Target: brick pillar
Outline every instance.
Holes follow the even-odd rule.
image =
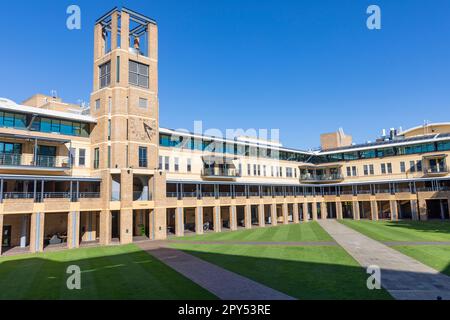
[[[120,240],[121,244],[128,244],[133,242],[133,210],[131,209],[121,209],[120,214]]]
[[[295,224],[298,224],[300,219],[299,216],[299,205],[298,203],[294,203],[293,206],[293,220]]]
[[[80,228],[80,212],[74,211],[68,213],[67,237],[67,244],[69,249],[72,249],[79,248],[80,240],[80,236],[79,232]]]
[[[237,229],[237,210],[236,206],[230,206],[230,227],[232,231],[238,230]]]
[[[245,210],[244,214],[245,220],[245,227],[246,229],[250,229],[252,228],[251,213],[251,205],[245,205],[244,210]]]
[[[277,205],[275,204],[271,204],[271,218],[272,226],[277,226],[278,222],[277,215]]]
[[[398,204],[396,200],[390,200],[390,204],[391,218],[392,221],[397,221],[398,219]]]
[[[285,225],[289,224],[288,211],[288,207],[287,203],[284,203],[282,206],[283,220],[283,222]]]
[[[359,202],[357,201],[352,201],[353,217],[354,220],[360,220],[360,211]]]
[[[327,203],[323,201],[322,203],[321,201],[321,216],[322,220],[324,220],[328,219],[328,214]]]
[[[312,204],[312,215],[313,221],[317,221],[318,219],[317,204],[318,203],[314,202]]]
[[[303,220],[304,222],[308,222],[309,220],[308,204],[309,203],[305,202],[302,204],[303,210]]]
[[[2,251],[3,237],[3,231],[4,215],[2,214],[0,214],[0,256],[2,255]]]
[[[111,212],[108,210],[102,210],[100,213],[100,243],[102,245],[108,245],[111,243],[112,219]]]
[[[216,206],[215,208],[214,206],[214,231],[218,233],[219,231],[220,233],[222,229],[221,218],[221,208],[220,206]]]
[[[176,208],[175,217],[175,232],[176,236],[180,237],[184,236],[184,208],[179,207],[181,208]]]
[[[30,252],[34,253],[35,252],[42,252],[44,248],[44,237],[45,217],[45,213],[41,213],[37,212],[39,213],[33,213],[31,218],[30,235]]]
[[[338,220],[342,220],[343,218],[343,213],[342,202],[340,201],[336,201],[336,215]]]
[[[204,234],[203,223],[204,225],[203,218],[203,207],[196,207],[195,210],[196,231],[196,232],[199,236],[200,235]]]
[[[417,221],[419,220],[419,217],[418,212],[419,212],[418,208],[418,204],[417,200],[410,200],[411,209],[412,219],[412,220]]]
[[[371,203],[371,217],[373,221],[378,221],[378,211],[379,213],[378,206],[378,202],[375,200],[373,200],[369,203]]]
[[[154,230],[154,239],[152,240],[163,240],[167,239],[167,209],[165,208],[156,208],[153,210],[153,214],[151,214],[151,223],[155,226],[150,230]]]
[[[260,227],[265,227],[265,208],[264,204],[260,204],[258,207],[259,224]]]

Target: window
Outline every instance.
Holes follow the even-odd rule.
[[[165,157],[165,171],[169,171],[170,169],[170,159],[169,157]]]
[[[369,166],[368,165],[364,165],[364,169],[362,170],[364,170],[364,174],[365,176],[369,175]]]
[[[120,56],[117,56],[116,71],[116,82],[119,83],[120,81]]]
[[[75,162],[76,154],[76,149],[74,148],[70,148],[69,153],[70,161],[70,165],[73,166],[74,166]]]
[[[111,139],[111,120],[108,120],[108,141],[112,140]]]
[[[257,168],[258,168],[258,176],[261,176],[261,167],[259,164]]]
[[[381,172],[382,174],[386,174],[386,165],[387,164],[383,163],[381,165]]]
[[[100,156],[100,152],[99,148],[95,148],[94,151],[94,169],[98,169],[99,167]]]
[[[263,175],[266,176],[267,176],[267,168],[265,164],[263,167]]]
[[[192,172],[192,161],[191,159],[187,159],[187,172]]]
[[[387,163],[387,170],[389,174],[392,174],[393,173],[392,168],[392,163]]]
[[[174,161],[175,159],[174,164],[174,168],[175,172],[179,172],[179,158],[175,158]]]
[[[415,161],[410,161],[410,172],[412,173],[416,172]]]
[[[406,166],[405,162],[401,161],[403,162],[400,162],[400,171],[403,173],[407,172],[406,171]]]
[[[352,172],[353,176],[357,176],[357,170],[356,166],[353,166],[352,168]]]
[[[107,167],[110,168],[111,168],[111,146],[108,146],[107,153]]]
[[[110,96],[108,99],[108,113],[111,113],[112,111],[112,99]]]
[[[370,173],[370,175],[374,175],[374,166],[372,163],[369,167]]]
[[[247,164],[247,175],[250,176],[251,174],[251,165],[249,164]]]
[[[100,109],[101,104],[101,100],[99,99],[98,98],[95,102],[95,109],[98,110]]]
[[[78,164],[80,167],[84,167],[86,162],[86,149],[79,149],[78,160]]]
[[[146,109],[148,108],[148,100],[144,98],[139,98],[139,108]]]
[[[142,168],[147,168],[148,166],[147,149],[147,147],[139,147],[139,167]]]
[[[423,167],[422,169],[422,161],[420,160],[419,159],[416,163],[416,167],[418,172],[422,171]]]
[[[352,173],[351,172],[351,167],[348,167],[346,168],[347,172],[347,176],[350,177],[351,177]]]
[[[238,175],[242,175],[242,165],[243,164],[239,163],[239,168],[238,166],[239,170]]]
[[[129,61],[129,80],[130,84],[145,88],[149,88],[149,66],[132,61]]]
[[[99,77],[100,83],[100,88],[103,88],[109,86],[111,82],[111,64],[112,63],[108,62],[99,67],[100,71],[100,79]]]
[[[253,165],[253,175],[256,176],[257,176],[257,165],[255,165],[257,164]]]
[[[159,167],[158,165],[159,170],[161,170],[162,172],[163,166],[163,157],[160,156],[159,159]]]

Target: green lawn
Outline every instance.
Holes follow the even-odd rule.
[[[450,246],[435,246],[426,245],[422,246],[398,246],[392,247],[395,249],[435,269],[436,270],[441,272],[450,276]]]
[[[0,258],[0,299],[134,299],[215,299],[215,297],[211,294],[133,245],[124,246],[89,248],[34,255]],[[66,270],[69,265],[78,265],[82,271],[81,282],[82,290],[69,291],[66,285],[67,277]]]
[[[254,242],[304,242],[327,241],[333,241],[331,237],[315,222],[311,222],[309,223],[282,225],[275,227],[256,228],[249,230],[241,230],[232,232],[212,233],[199,236],[188,236],[181,238],[176,238],[176,240],[193,241],[209,241],[213,242],[218,241],[231,241]]]
[[[429,241],[450,241],[450,222],[432,221],[402,221],[398,222],[386,221],[367,221],[363,220],[359,221],[349,220],[341,220],[340,222],[349,227],[378,241],[414,241],[420,242]]]
[[[172,243],[173,247],[181,250],[229,270],[242,275],[299,299],[391,299],[390,295],[385,290],[377,290],[371,291],[366,288],[366,281],[368,276],[355,260],[348,255],[341,247],[323,246],[299,247],[276,245],[278,246],[266,246],[210,244],[206,245],[186,243]]]

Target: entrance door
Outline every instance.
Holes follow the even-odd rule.
[[[11,247],[11,235],[12,227],[10,226],[4,226],[3,229],[2,247]]]
[[[111,237],[114,239],[120,238],[120,213],[118,212],[112,212],[112,230]]]

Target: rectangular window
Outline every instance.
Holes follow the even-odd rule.
[[[98,98],[95,102],[95,110],[99,110],[101,105],[101,100],[99,99]]]
[[[108,113],[111,113],[112,111],[112,99],[110,96],[108,99]]]
[[[133,61],[129,61],[129,80],[130,84],[145,88],[149,88],[149,66]]]
[[[263,175],[266,176],[267,176],[267,168],[265,164],[263,167]]]
[[[108,146],[108,148],[107,153],[108,151],[107,158],[107,167],[110,168],[111,168],[111,146]]]
[[[119,83],[120,81],[120,56],[117,56],[116,65],[116,82]]]
[[[421,172],[423,168],[422,167],[422,161],[420,160],[419,159],[416,163],[416,167],[418,172]]]
[[[357,174],[357,170],[356,166],[353,166],[352,168],[352,172],[353,176],[355,176],[356,178]]]
[[[401,173],[405,173],[406,171],[406,166],[405,162],[401,161],[403,162],[400,162],[400,169]]]
[[[161,170],[162,172],[163,166],[163,157],[160,156],[159,158],[159,162],[158,166],[159,170]]]
[[[100,153],[100,152],[99,148],[95,148],[94,151],[94,169],[99,169]]]
[[[170,171],[170,159],[169,157],[165,157],[165,171]]]
[[[81,167],[84,167],[86,163],[86,149],[79,149],[78,161],[78,165]]]
[[[146,109],[148,108],[148,100],[144,98],[139,98],[139,108]]]
[[[412,173],[416,172],[415,161],[410,161],[410,172]]]
[[[258,176],[261,176],[261,167],[262,166],[258,165]]]
[[[238,175],[242,175],[242,165],[243,164],[239,163],[239,170]]]
[[[112,63],[108,62],[99,67],[100,71],[99,79],[100,83],[100,88],[104,88],[110,85],[111,81],[111,64]]]
[[[251,165],[249,164],[247,164],[247,175],[250,176],[251,174]]]
[[[346,168],[347,172],[347,176],[350,177],[351,177],[352,173],[351,172],[351,167],[348,167]]]
[[[381,172],[382,174],[386,174],[386,165],[387,164],[383,163],[381,165]]]
[[[192,172],[192,161],[191,159],[187,159],[187,172]]]
[[[112,140],[111,139],[111,120],[108,120],[108,141]]]
[[[148,166],[147,149],[147,147],[139,147],[139,167],[142,168],[147,168]]]
[[[371,164],[369,167],[370,171],[370,175],[374,175],[374,165]]]
[[[174,170],[175,172],[179,172],[179,158],[175,158],[174,161]]]
[[[253,175],[256,176],[257,176],[257,165],[253,165]]]
[[[390,175],[391,174],[393,173],[392,168],[392,163],[387,163],[387,171]]]
[[[369,166],[368,165],[364,165],[364,174],[365,176],[369,175]]]

